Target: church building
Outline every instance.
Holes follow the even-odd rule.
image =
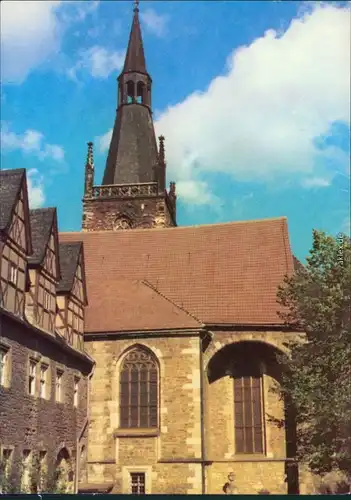
[[[294,428],[278,395],[272,391],[280,376],[279,353],[286,353],[285,343],[298,334],[282,323],[276,298],[278,288],[285,276],[293,273],[295,260],[290,247],[286,217],[269,219],[187,227],[177,227],[175,183],[166,184],[166,168],[164,136],[156,140],[152,115],[152,80],[145,60],[138,9],[136,4],[124,67],[118,79],[117,112],[102,182],[95,185],[93,147],[89,142],[85,174],[82,231],[58,235],[61,243],[83,241],[87,296],[88,300],[85,310],[84,347],[96,364],[90,386],[87,460],[80,486],[81,491],[110,491],[114,493],[157,494],[222,494],[226,491],[252,495],[263,490],[276,494],[293,493],[299,489],[294,444]],[[275,426],[272,419],[286,419],[286,427]]]

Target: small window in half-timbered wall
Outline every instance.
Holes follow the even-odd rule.
[[[14,263],[10,262],[9,265],[9,282],[13,284],[15,286],[17,286],[18,278],[18,269],[16,265]]]
[[[67,327],[68,335],[68,342],[74,347],[80,350],[83,350],[83,313],[83,308],[71,299],[68,306],[68,315],[67,313],[68,321]]]
[[[43,306],[45,310],[49,311],[50,309],[50,301],[51,297],[48,291],[46,290],[44,290],[43,293]]]

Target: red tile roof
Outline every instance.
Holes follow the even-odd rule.
[[[203,323],[250,325],[278,325],[282,323],[277,313],[279,307],[276,301],[277,288],[286,274],[293,273],[293,259],[289,243],[287,222],[286,218],[271,219],[223,224],[159,229],[146,229],[115,232],[111,231],[60,233],[60,241],[84,241],[88,300],[85,328],[87,332],[103,332],[176,328],[193,328]]]

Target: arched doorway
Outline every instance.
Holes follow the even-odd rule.
[[[56,474],[55,475],[56,488],[58,492],[65,493],[73,493],[74,489],[74,475],[71,457],[66,447],[63,447],[59,452],[57,456],[55,467]]]

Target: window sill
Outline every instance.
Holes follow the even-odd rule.
[[[159,436],[160,433],[158,428],[119,428],[121,429],[116,429],[114,432],[114,436],[115,438],[120,437],[155,437]]]

